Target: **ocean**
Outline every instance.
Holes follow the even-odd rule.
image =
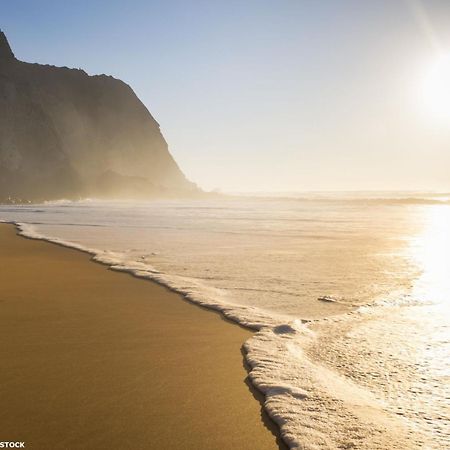
[[[252,382],[266,395],[265,409],[281,428],[283,438],[291,448],[432,449],[450,448],[450,199],[447,194],[382,193],[298,194],[274,197],[226,197],[222,199],[187,201],[120,202],[88,200],[77,202],[64,201],[33,205],[0,205],[0,220],[17,224],[25,236],[53,241],[90,252],[95,259],[112,267],[157,281],[182,294],[191,301],[222,312],[225,316],[257,331],[244,345]]]

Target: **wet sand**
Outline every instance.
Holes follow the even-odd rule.
[[[18,237],[13,226],[0,224],[0,441],[25,441],[27,449],[99,450],[104,449],[252,449],[261,450],[283,448],[274,425],[261,409],[262,396],[251,387],[248,381],[241,348],[251,332],[225,320],[215,313],[191,304],[162,286],[111,270],[90,260],[89,255],[52,244]]]

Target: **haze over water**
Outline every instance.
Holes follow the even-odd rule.
[[[330,194],[283,198],[242,198],[213,201],[130,203],[88,201],[76,203],[64,202],[23,207],[0,206],[0,219],[24,223],[23,229],[28,235],[53,238],[91,250],[104,262],[166,284],[185,294],[192,300],[223,311],[229,317],[260,330],[246,345],[254,383],[267,394],[266,409],[281,425],[285,438],[291,445],[324,446],[331,448],[446,448],[450,446],[450,288],[448,274],[450,247],[448,232],[450,221],[449,197],[436,195],[375,193],[343,195]]]

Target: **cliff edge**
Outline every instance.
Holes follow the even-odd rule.
[[[16,59],[5,35],[0,32],[0,202],[8,200],[37,201],[65,198],[74,199],[89,197],[108,198],[139,198],[189,196],[199,194],[200,190],[185,177],[169,152],[167,144],[160,131],[159,125],[128,85],[110,76],[90,76],[82,70],[26,63]]]

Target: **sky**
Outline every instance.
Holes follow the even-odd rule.
[[[50,1],[0,0],[0,28],[5,32],[16,55],[20,60],[80,68],[91,74],[109,74],[128,82],[158,122],[172,153],[187,177],[205,189],[246,192],[340,190],[429,190],[450,191],[450,95],[443,95],[450,84],[450,70],[436,80],[431,75],[442,55],[450,55],[450,2],[446,0],[270,0],[221,1],[81,0],[74,2]]]

